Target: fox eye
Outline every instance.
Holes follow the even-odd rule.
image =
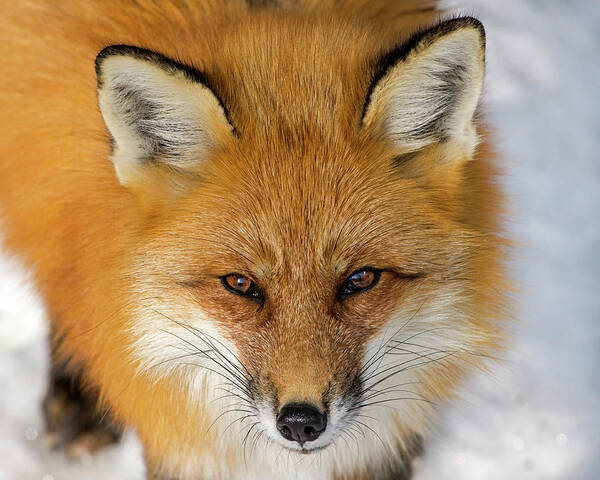
[[[235,294],[249,297],[262,303],[264,299],[262,292],[258,289],[253,281],[243,275],[235,274],[229,274],[220,278],[224,287],[229,291]]]
[[[349,276],[341,287],[339,291],[340,296],[346,296],[370,289],[371,288],[376,285],[380,277],[381,272],[378,270],[370,268],[361,269],[356,271]]]

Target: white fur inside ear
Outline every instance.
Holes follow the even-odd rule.
[[[147,58],[141,58],[131,55],[117,53],[102,59],[100,64],[98,97],[100,109],[108,129],[114,139],[113,160],[120,181],[125,184],[138,173],[148,161],[159,162],[185,169],[193,166],[202,161],[222,139],[223,132],[231,133],[232,128],[218,99],[208,87],[187,77],[185,73]]]
[[[472,120],[481,93],[484,71],[484,52],[481,32],[475,27],[462,27],[433,39],[429,42],[425,41],[417,45],[408,55],[390,68],[373,88],[363,120],[363,125],[368,128],[374,128],[378,133],[408,151],[416,150],[434,142],[451,141],[460,145],[470,154],[478,140]]]

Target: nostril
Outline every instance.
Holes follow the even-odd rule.
[[[291,441],[295,441],[301,444],[305,442],[315,440],[326,428],[326,414],[321,412],[310,404],[288,404],[282,408],[277,418],[277,429],[284,438]]]
[[[280,427],[279,430],[283,436],[287,439],[292,439],[292,432],[290,428],[288,426],[284,425]]]

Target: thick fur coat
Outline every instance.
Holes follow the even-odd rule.
[[[144,446],[150,479],[280,478],[337,479],[383,478],[404,470],[415,435],[425,435],[436,403],[453,395],[463,376],[501,345],[506,284],[502,262],[505,246],[500,230],[502,207],[495,157],[476,113],[483,78],[485,38],[481,24],[472,18],[447,19],[429,1],[225,2],[214,0],[68,0],[60,1],[3,1],[0,25],[0,214],[5,249],[18,255],[32,272],[51,319],[58,359],[67,360],[118,424],[135,429]],[[284,437],[277,416],[284,405],[309,404],[328,420],[318,438],[302,444]],[[360,291],[347,280],[364,271],[371,283]],[[244,289],[236,290],[226,283],[231,274]]]

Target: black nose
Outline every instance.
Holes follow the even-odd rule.
[[[301,444],[305,442],[314,440],[319,437],[326,427],[327,419],[326,414],[320,412],[314,407],[308,404],[303,404],[294,403],[283,406],[277,418],[277,428],[283,437],[288,440],[295,441]]]

